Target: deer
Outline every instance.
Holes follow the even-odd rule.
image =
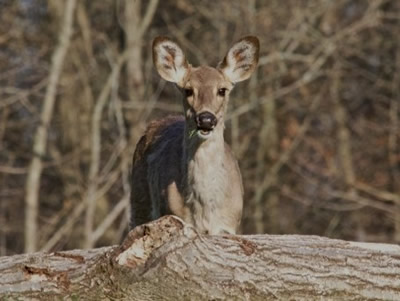
[[[152,46],[153,63],[161,78],[174,84],[182,92],[183,116],[170,116],[151,122],[138,142],[133,157],[131,177],[131,228],[157,219],[162,216],[172,214],[194,227],[199,233],[213,235],[236,234],[240,226],[242,216],[244,191],[239,166],[229,146],[224,142],[224,121],[230,94],[235,84],[249,78],[257,66],[259,55],[259,39],[253,36],[246,36],[234,43],[217,67],[204,66],[194,67],[189,64],[181,47],[169,37],[155,37]]]

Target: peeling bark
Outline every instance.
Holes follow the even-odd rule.
[[[314,236],[287,235],[205,236],[201,235],[175,217],[167,216],[151,223],[140,226],[131,231],[122,245],[89,250],[78,250],[63,252],[25,254],[0,258],[0,300],[44,300],[67,299],[102,300],[107,299],[130,300],[274,300],[278,299],[313,300],[400,300],[400,246],[394,245],[349,242]]]

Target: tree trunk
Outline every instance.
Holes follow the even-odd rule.
[[[284,235],[216,236],[202,236],[176,218],[168,216],[148,224],[140,226],[131,231],[122,245],[89,250],[79,250],[63,252],[26,254],[0,258],[0,300],[54,300],[60,298],[76,300],[273,300],[279,299],[312,300],[400,300],[400,246],[394,245],[349,242],[314,236]]]
[[[58,44],[52,56],[52,65],[50,71],[46,93],[44,97],[42,110],[39,124],[35,134],[33,145],[33,156],[29,168],[26,182],[25,203],[25,252],[32,252],[37,250],[38,232],[39,191],[43,166],[42,159],[45,155],[47,143],[48,129],[52,118],[54,106],[56,100],[57,88],[61,73],[63,68],[64,60],[68,50],[73,32],[74,16],[76,0],[69,0],[66,3],[63,23]]]

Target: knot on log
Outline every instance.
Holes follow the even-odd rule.
[[[198,235],[193,227],[185,223],[179,218],[175,216],[169,215],[149,223],[134,228],[128,235],[118,250],[118,254],[115,258],[116,262],[120,265],[133,268],[145,263],[153,252],[154,251],[175,237],[179,236],[183,236],[191,240]]]

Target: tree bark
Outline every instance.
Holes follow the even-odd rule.
[[[200,235],[191,227],[172,216],[166,216],[156,221],[138,227],[130,232],[122,245],[89,250],[78,250],[63,252],[25,254],[0,258],[0,300],[53,300],[61,298],[75,300],[244,300],[333,300],[400,300],[400,246],[394,245],[349,242],[314,236],[284,235],[206,236]]]

